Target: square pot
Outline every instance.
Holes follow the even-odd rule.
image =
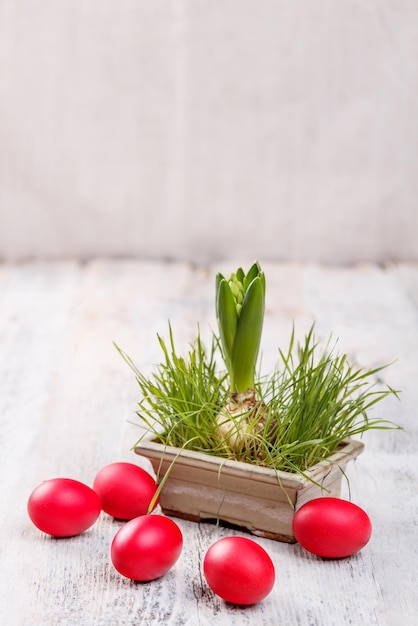
[[[173,463],[160,495],[160,504],[163,512],[168,515],[198,522],[211,521],[223,522],[243,528],[255,535],[290,543],[295,542],[292,530],[292,522],[295,511],[308,500],[324,496],[340,497],[343,472],[348,462],[356,458],[363,450],[364,443],[351,439],[345,440],[329,458],[321,461],[305,472],[305,476],[226,459],[203,453],[166,446],[150,439],[143,439],[135,448],[135,452],[149,459],[160,482]]]

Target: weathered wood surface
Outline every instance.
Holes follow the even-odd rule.
[[[397,421],[406,431],[372,432],[365,435],[366,450],[348,469],[352,499],[370,513],[374,529],[371,541],[358,555],[339,561],[324,561],[306,553],[298,546],[257,539],[271,554],[278,574],[274,590],[264,602],[245,609],[228,605],[213,595],[206,585],[200,568],[205,551],[217,538],[238,531],[179,520],[186,544],[180,560],[165,577],[147,584],[137,584],[120,577],[109,562],[109,545],[120,524],[103,514],[96,525],[80,537],[58,540],[46,537],[30,524],[25,507],[31,490],[45,478],[69,476],[91,484],[98,469],[115,460],[140,461],[129,449],[135,441],[139,430],[130,424],[138,397],[134,378],[111,344],[114,339],[143,370],[150,370],[160,357],[156,333],[165,334],[170,318],[180,348],[194,338],[198,320],[204,334],[214,327],[213,294],[214,270],[229,271],[236,263],[226,263],[207,268],[193,268],[188,265],[104,260],[81,265],[75,262],[0,265],[0,400],[1,484],[0,613],[2,623],[11,626],[37,626],[190,625],[197,626],[238,625],[334,626],[351,625],[406,626],[418,623],[418,432],[416,409],[418,402],[418,266],[408,265],[384,267],[364,266],[348,269],[298,265],[263,263],[268,279],[267,311],[263,341],[263,369],[274,363],[277,345],[286,345],[293,320],[300,335],[316,320],[317,334],[325,340],[332,330],[342,348],[363,367],[396,361],[383,375],[386,382],[403,391],[400,403],[393,398],[380,405],[379,416]]]

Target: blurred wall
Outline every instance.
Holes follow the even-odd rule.
[[[0,0],[0,258],[118,255],[184,259],[200,262],[231,256],[344,263],[374,261],[418,260],[418,0],[95,0]]]

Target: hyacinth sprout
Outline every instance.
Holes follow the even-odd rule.
[[[266,285],[265,276],[257,261],[251,267],[246,275],[241,267],[227,279],[219,272],[216,278],[216,312],[224,360],[228,371],[230,384],[230,394],[226,405],[219,414],[217,419],[220,433],[231,448],[238,447],[265,423],[265,406],[257,401],[255,387],[255,373],[261,338],[264,318]]]

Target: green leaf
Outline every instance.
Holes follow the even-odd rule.
[[[238,319],[235,301],[229,283],[225,278],[221,277],[217,282],[216,305],[216,310],[221,342],[223,349],[225,361],[229,371],[230,369],[234,340],[236,332]]]
[[[245,275],[243,269],[240,267],[239,267],[236,272],[236,277],[241,284],[243,284]]]
[[[261,268],[258,262],[255,262],[251,267],[248,272],[246,276],[246,280],[248,285],[258,276],[262,273]]]
[[[225,278],[219,271],[216,275],[216,292],[215,290],[216,295],[216,299],[217,301],[217,296],[219,288],[219,285],[222,280],[225,280]]]
[[[231,390],[246,393],[247,389],[254,388],[254,376],[256,364],[261,338],[264,315],[264,301],[265,303],[263,281],[261,277],[257,276],[249,285],[245,295],[240,316],[237,327],[232,351],[231,368],[230,372],[231,382]]]

